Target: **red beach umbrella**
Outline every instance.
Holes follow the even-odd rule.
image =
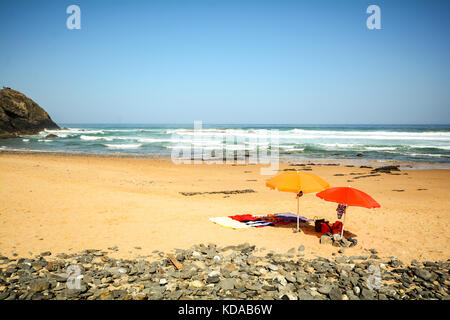
[[[350,187],[335,187],[327,189],[316,194],[316,196],[327,201],[334,202],[345,205],[350,206],[355,206],[367,208],[379,208],[380,204],[374,200],[371,196],[360,190]],[[341,239],[344,231],[344,225],[341,234]],[[345,212],[344,221],[345,226],[345,220],[346,214]]]

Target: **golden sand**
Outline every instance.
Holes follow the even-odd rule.
[[[319,244],[319,238],[313,234],[293,233],[295,225],[234,230],[219,226],[209,221],[210,217],[226,216],[238,214],[263,214],[281,212],[296,212],[295,194],[277,192],[265,187],[265,181],[271,177],[260,175],[260,165],[176,165],[166,160],[107,157],[18,154],[0,154],[0,254],[11,256],[14,252],[21,256],[30,256],[45,251],[70,253],[86,249],[106,249],[117,245],[120,250],[113,255],[127,258],[151,254],[153,250],[170,251],[175,248],[187,248],[194,244],[213,243],[224,246],[245,242],[279,252],[305,245],[304,255],[330,257],[339,248]],[[367,249],[375,248],[382,257],[394,255],[406,263],[412,260],[445,260],[450,258],[450,237],[447,229],[450,223],[450,170],[420,170],[403,171],[398,175],[383,174],[379,176],[356,179],[350,173],[368,174],[370,170],[352,166],[311,166],[313,172],[328,181],[331,186],[351,186],[367,192],[381,204],[381,208],[372,210],[350,207],[347,211],[346,229],[356,235],[358,246],[345,250],[345,255],[367,254]],[[300,201],[301,214],[309,218],[322,217],[334,222],[336,218],[336,204],[321,200],[313,194],[306,194]],[[256,193],[234,194],[207,194],[184,196],[179,192],[203,192],[251,189]],[[281,164],[280,169],[289,168],[287,164]]]

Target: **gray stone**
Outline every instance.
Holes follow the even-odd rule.
[[[332,244],[333,242],[332,238],[331,237],[326,235],[322,235],[320,239],[320,243],[323,244]]]
[[[348,260],[348,258],[344,256],[340,257],[337,257],[336,260],[337,263],[346,263]]]
[[[208,283],[218,283],[220,280],[219,276],[215,276],[213,277],[208,277],[206,281]]]
[[[308,291],[304,290],[300,290],[297,295],[299,300],[313,300],[313,297]]]
[[[294,283],[298,280],[295,279],[297,278],[295,277],[291,274],[290,273],[286,273],[285,275],[285,279],[289,282]]]
[[[263,285],[262,288],[263,290],[270,291],[275,291],[276,289],[276,287],[274,286],[267,285]]]
[[[9,292],[3,291],[5,292],[0,292],[0,300],[4,300],[4,299],[8,298],[9,294]]]
[[[245,286],[246,289],[249,290],[254,291],[258,291],[260,288],[260,286],[256,284],[246,283]]]
[[[270,264],[267,266],[271,271],[278,271],[278,267],[276,265]]]
[[[421,269],[417,268],[414,270],[414,274],[420,278],[427,281],[431,279],[432,275],[430,272],[424,269]]]
[[[366,300],[374,300],[375,298],[375,294],[372,289],[371,291],[370,289],[363,288],[361,292],[361,299]]]
[[[322,286],[318,289],[318,291],[319,293],[324,294],[326,295],[330,293],[332,289],[331,285],[324,285]]]
[[[220,286],[221,286],[223,290],[233,290],[236,284],[236,280],[232,278],[228,278],[221,281]]]
[[[334,287],[334,288],[331,289],[329,293],[329,296],[331,300],[342,300],[342,294],[339,288]]]
[[[279,283],[283,286],[286,286],[287,284],[286,278],[285,277],[281,275],[278,275],[274,277],[273,280]]]
[[[40,278],[42,279],[37,279],[32,281],[30,284],[30,290],[38,292],[43,291],[48,289],[50,285],[49,281],[46,279],[44,279]]]
[[[208,275],[208,277],[219,277],[221,275],[219,271],[213,270],[215,271],[210,272]]]
[[[169,300],[179,300],[183,294],[184,293],[180,290],[176,290],[178,291],[175,291],[169,294],[168,297]]]

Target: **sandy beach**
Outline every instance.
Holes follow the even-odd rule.
[[[109,157],[24,154],[0,154],[0,253],[10,256],[14,253],[26,257],[45,251],[70,253],[92,248],[101,249],[116,246],[120,249],[114,253],[117,257],[134,257],[138,255],[151,255],[154,250],[169,252],[175,248],[186,248],[199,243],[214,243],[222,246],[246,243],[277,252],[283,252],[305,245],[305,257],[329,257],[338,252],[338,248],[320,244],[317,236],[310,233],[293,233],[294,225],[236,230],[225,228],[211,222],[208,218],[241,214],[263,214],[296,211],[295,195],[269,190],[264,182],[271,177],[260,175],[260,165],[176,165],[167,160]],[[366,253],[368,249],[376,249],[381,257],[395,256],[404,261],[445,260],[450,257],[450,238],[445,231],[450,222],[450,170],[411,170],[356,179],[351,178],[368,174],[371,169],[355,167],[323,165],[307,166],[333,186],[350,186],[363,190],[374,197],[381,205],[380,209],[371,210],[354,207],[348,209],[346,229],[355,235],[358,242],[357,246],[347,249],[346,255]],[[332,222],[336,220],[335,204],[321,200],[313,194],[307,194],[300,201],[301,216],[325,218]],[[204,194],[185,196],[180,192],[204,192],[251,189],[255,193],[235,194]],[[303,168],[281,164],[280,169]]]

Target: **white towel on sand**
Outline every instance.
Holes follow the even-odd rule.
[[[244,223],[232,219],[228,217],[212,217],[214,218],[209,218],[209,220],[221,226],[230,228],[237,229],[249,228],[251,226],[249,226]]]

